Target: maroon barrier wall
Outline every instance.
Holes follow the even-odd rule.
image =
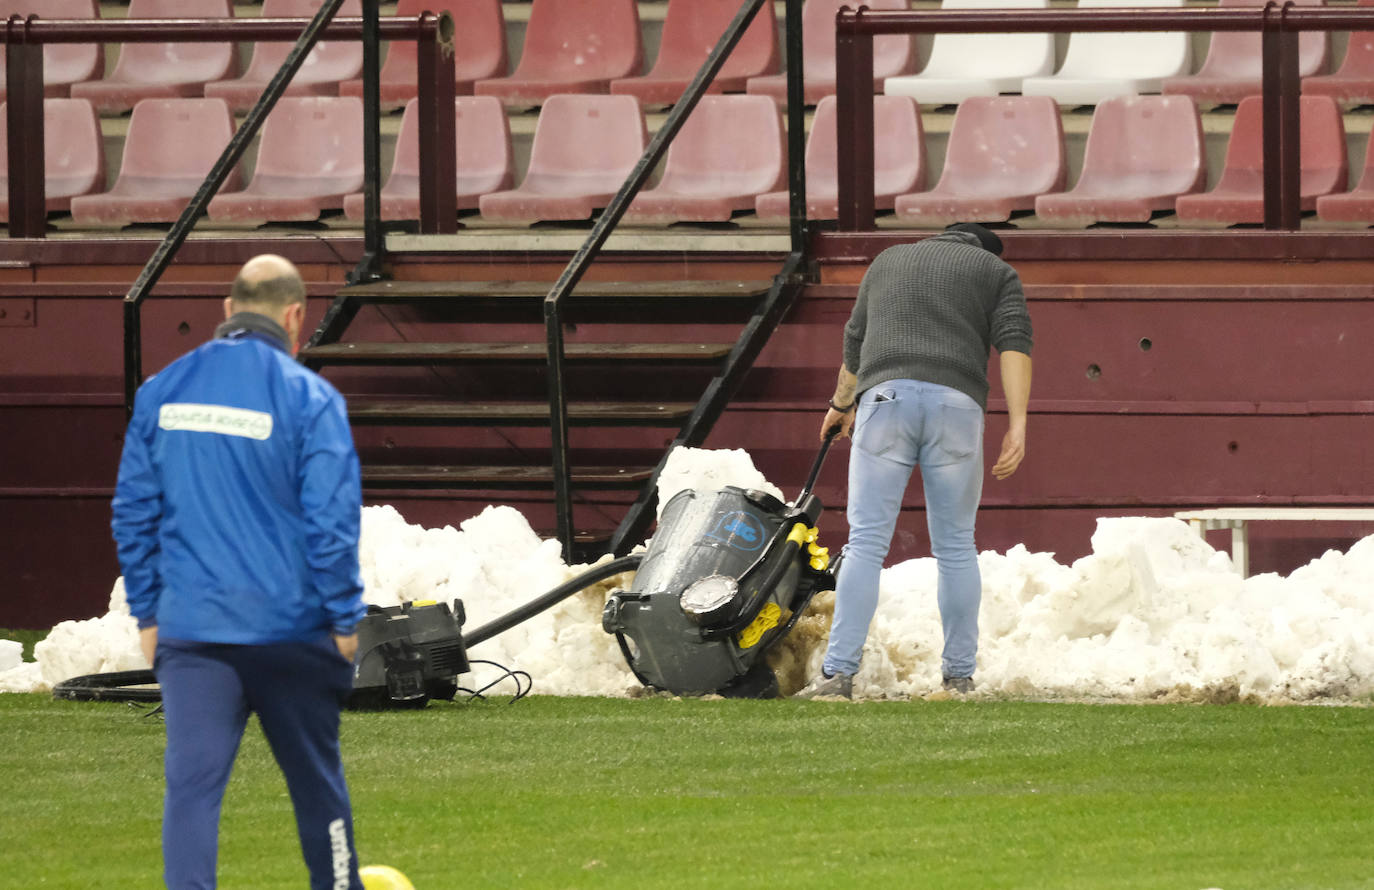
[[[1374,505],[1374,409],[1369,341],[1374,315],[1373,265],[1351,262],[1235,265],[1171,262],[1143,275],[1139,265],[1106,261],[1058,265],[1020,259],[1036,330],[1035,378],[1028,456],[1021,472],[1006,482],[987,481],[979,528],[979,547],[1004,550],[1019,543],[1069,559],[1085,555],[1097,516],[1166,515],[1181,509],[1232,504]],[[117,569],[108,533],[108,505],[122,436],[120,294],[136,269],[69,262],[60,268],[0,269],[0,547],[0,626],[36,627],[102,613]],[[811,287],[778,331],[707,445],[749,450],[764,473],[790,494],[802,483],[815,453],[817,428],[840,361],[840,334],[862,266],[826,272],[828,283]],[[145,369],[150,373],[209,336],[221,316],[220,302],[243,251],[218,248],[173,269],[166,291],[145,306]],[[484,453],[524,451],[533,463],[546,459],[547,431],[539,429],[359,429],[354,432],[365,460],[434,457],[482,460]],[[364,311],[348,339],[499,339],[543,332],[536,315],[478,327],[459,314],[391,308]],[[378,494],[373,501],[394,503],[411,522],[455,525],[490,503],[514,504],[541,530],[554,527],[551,507],[542,493],[483,492],[461,495]],[[1251,568],[1285,570],[1374,529],[1348,524],[1257,526]],[[491,373],[334,369],[327,373],[347,393],[421,392],[479,395],[492,391]],[[654,462],[672,430],[573,430],[574,462],[632,466]],[[571,381],[572,394],[695,400],[703,381],[686,376],[576,372]],[[729,314],[698,324],[579,325],[568,340],[733,340],[741,318]],[[481,266],[408,264],[397,271],[414,277],[529,278],[557,267],[556,261],[491,262]],[[823,540],[835,549],[844,541],[845,450],[842,443],[826,465],[817,492],[831,508],[822,521]],[[917,484],[911,487],[891,560],[925,555],[928,547]],[[627,493],[580,494],[575,515],[581,529],[611,529],[620,520]],[[309,323],[318,320],[347,266],[308,255],[300,258],[313,285]],[[681,261],[640,261],[598,271],[602,276],[673,278],[685,273]],[[541,368],[504,374],[503,393],[539,398],[545,391]],[[1005,422],[995,397],[989,415],[988,461]],[[728,278],[728,265],[685,269],[686,273]],[[757,279],[769,264],[756,261],[734,277]]]

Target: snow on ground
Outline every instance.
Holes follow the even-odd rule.
[[[1351,700],[1374,694],[1374,535],[1343,553],[1332,551],[1286,577],[1270,574],[1243,579],[1233,572],[1227,554],[1215,551],[1178,520],[1163,518],[1099,519],[1090,554],[1068,566],[1018,545],[1005,554],[982,552],[983,589],[977,696],[1134,700]],[[585,568],[564,565],[556,541],[540,540],[517,510],[497,505],[453,528],[427,529],[410,524],[391,506],[364,509],[361,559],[366,601],[386,606],[413,599],[464,600],[470,630],[557,585]],[[541,694],[626,696],[638,690],[613,639],[599,627],[605,593],[625,576],[605,582],[474,648],[471,655],[527,671]],[[941,685],[935,560],[925,557],[893,566],[882,573],[882,596],[855,688],[857,698],[899,698],[931,694]],[[18,663],[18,645],[0,641],[0,691],[43,691],[72,675],[144,667],[120,581],[115,582],[107,615],[85,621],[64,621],[35,647],[36,662]],[[726,484],[770,488],[745,453],[684,449],[672,456],[660,487],[660,504],[682,487],[713,489]],[[824,594],[775,654],[784,690],[795,688],[820,667],[832,599]],[[481,683],[498,675],[484,666],[463,680]]]

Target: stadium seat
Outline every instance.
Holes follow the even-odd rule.
[[[397,16],[414,16],[428,9],[436,13],[447,11],[463,26],[455,29],[455,95],[471,95],[475,81],[504,75],[507,70],[507,50],[505,24],[500,0],[399,0],[396,11]],[[384,109],[400,108],[417,96],[417,44],[413,41],[389,42],[385,60],[379,73],[381,104]],[[362,97],[362,79],[345,80],[340,86],[339,95]]]
[[[1190,96],[1130,96],[1106,98],[1097,106],[1089,129],[1081,175],[1071,191],[1041,196],[1035,200],[1035,214],[1043,220],[1084,227],[1096,222],[1148,222],[1154,212],[1172,210],[1177,196],[1202,191],[1206,177],[1205,151],[1200,116]]]
[[[72,44],[50,43],[43,47],[44,73],[44,96],[50,98],[68,97],[72,84],[99,78],[103,72],[104,60],[99,44]],[[0,0],[0,20],[6,20],[11,16],[36,14],[48,19],[70,19],[99,18],[98,0]],[[0,101],[6,101],[6,57],[3,45],[0,45]]]
[[[914,100],[901,96],[874,96],[874,119],[875,209],[891,211],[896,196],[923,189],[925,185],[925,155],[920,115]],[[823,98],[817,106],[806,149],[807,216],[811,219],[834,219],[838,217],[838,180],[837,176],[838,122],[836,97]],[[761,195],[755,202],[756,213],[762,219],[785,220],[790,216],[790,194],[784,190]]]
[[[125,140],[120,173],[113,187],[105,193],[72,198],[71,210],[74,221],[86,225],[120,225],[132,223],[163,223],[175,221],[198,189],[232,136],[235,122],[226,102],[221,99],[188,98],[182,99],[144,99],[134,107]],[[233,169],[222,186],[228,190],[238,189],[241,181],[238,169]]]
[[[72,198],[102,189],[105,184],[105,156],[99,120],[92,107],[86,100],[57,98],[44,100],[44,140],[46,208],[48,213],[69,210]],[[8,133],[6,104],[0,102],[0,222],[9,222],[8,194]]]
[[[1160,92],[1164,78],[1188,74],[1191,64],[1191,38],[1186,32],[1083,32],[1071,34],[1064,61],[1059,71],[1051,75],[1024,79],[1021,91],[1024,95],[1049,95],[1062,106],[1094,105],[1110,97]],[[1078,9],[1095,9],[1127,7],[1182,7],[1184,0],[1079,0]]]
[[[1196,74],[1165,79],[1162,91],[1166,94],[1190,95],[1203,107],[1219,104],[1236,104],[1246,97],[1261,92],[1261,35],[1259,31],[1213,33],[1206,58]],[[1327,32],[1305,31],[1299,34],[1299,75],[1304,78],[1323,72],[1327,65],[1329,41]],[[1267,0],[1219,0],[1219,7],[1263,6]],[[1293,0],[1298,5],[1324,6],[1323,0]]]
[[[804,89],[805,105],[816,105],[823,97],[836,93],[836,45],[835,16],[840,6],[856,7],[854,0],[807,0],[802,10],[804,50]],[[916,58],[912,38],[908,35],[889,35],[875,37],[873,55],[876,93],[885,78],[912,71]],[[746,92],[771,96],[778,104],[786,105],[786,74],[749,77]],[[874,10],[909,9],[907,0],[866,0],[865,5]]]
[[[1253,96],[1240,101],[1232,128],[1221,177],[1215,188],[1207,193],[1181,196],[1176,203],[1177,218],[1188,223],[1205,222],[1231,224],[1264,222],[1263,194],[1264,178],[1261,97]],[[1301,209],[1305,211],[1315,210],[1317,197],[1344,190],[1347,185],[1347,161],[1345,137],[1339,108],[1334,100],[1325,96],[1302,96],[1300,102]]]
[[[477,81],[475,94],[496,96],[509,106],[520,107],[538,106],[554,94],[587,93],[608,93],[612,81],[640,74],[643,62],[643,48],[636,0],[533,0],[519,65],[511,76]]]
[[[1367,144],[1364,165],[1360,179],[1354,189],[1347,193],[1337,188],[1336,192],[1318,197],[1315,204],[1317,215],[1320,220],[1338,222],[1361,222],[1367,225],[1374,224],[1374,146]],[[1371,131],[1371,141],[1374,141],[1374,131]]]
[[[478,202],[483,218],[512,222],[587,219],[617,192],[643,153],[647,138],[644,116],[637,100],[630,96],[570,94],[549,96],[543,107],[535,127],[527,173],[519,188],[482,196]]]
[[[208,205],[208,216],[215,221],[307,221],[317,219],[325,209],[342,209],[344,197],[360,189],[363,183],[363,103],[355,97],[284,97],[276,104],[263,125],[253,178],[242,192],[220,192]]]
[[[668,105],[678,100],[740,8],[740,0],[670,0],[661,36],[659,53],[651,71],[645,76],[617,80],[611,83],[611,93],[634,95],[645,105]],[[763,5],[708,88],[712,93],[744,91],[748,78],[778,71],[780,66],[777,36],[778,29],[774,7],[770,2]]]
[[[312,50],[287,86],[284,96],[337,96],[341,81],[360,76],[363,52],[359,42],[340,42],[320,42]],[[286,59],[292,47],[292,43],[272,41],[255,44],[247,69],[242,77],[206,84],[204,96],[225,99],[236,112],[246,111],[252,107]],[[313,18],[325,0],[263,0],[261,14],[265,18]],[[361,16],[361,0],[345,0],[337,16]]]
[[[1344,106],[1354,106],[1364,104],[1374,104],[1374,30],[1350,33],[1346,53],[1339,69],[1334,74],[1313,76],[1302,79],[1301,91],[1306,94],[1331,96]],[[1374,0],[1359,0],[1358,6],[1374,6]]]
[[[512,146],[508,123],[501,103],[493,97],[458,97],[455,101],[456,132],[457,206],[459,210],[477,209],[480,196],[511,188],[513,181]],[[418,100],[411,100],[404,111],[396,144],[392,169],[380,193],[380,216],[385,219],[419,219],[420,193]],[[347,196],[344,204],[345,216],[360,221],[364,215],[364,196],[359,193]]]
[[[786,186],[786,144],[780,110],[769,96],[704,96],[667,150],[663,174],[657,186],[640,193],[631,204],[624,218],[629,223],[662,225],[680,221],[707,222],[727,222],[735,211],[752,210],[758,195]]]
[[[106,79],[72,85],[72,97],[89,99],[101,114],[123,113],[144,99],[200,96],[206,83],[231,77],[239,71],[234,43],[192,43],[130,43],[122,46],[115,67]],[[199,19],[232,18],[231,0],[129,0],[128,17],[138,19]]]
[[[955,104],[973,96],[988,96],[1020,91],[1023,79],[1047,75],[1053,71],[1055,55],[1053,34],[935,34],[928,63],[918,74],[886,78],[884,85],[885,94],[911,96],[924,105]],[[1026,9],[1047,8],[1050,0],[943,0],[942,9],[1022,8]]]
[[[960,221],[994,222],[1007,220],[1014,211],[1033,209],[1036,196],[1065,188],[1066,165],[1060,116],[1056,103],[1048,97],[1000,97],[976,96],[965,99],[957,109],[948,140],[944,168],[937,186],[931,191],[897,197],[894,205],[899,221],[927,226],[941,226]]]

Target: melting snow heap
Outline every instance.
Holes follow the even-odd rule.
[[[987,551],[979,556],[984,588],[976,697],[1112,700],[1359,700],[1374,692],[1374,535],[1343,553],[1332,551],[1286,577],[1270,574],[1241,579],[1225,554],[1213,550],[1181,521],[1167,518],[1100,518],[1089,555],[1068,566],[1018,545],[1004,554]],[[564,565],[557,541],[539,539],[522,515],[508,506],[489,507],[457,528],[428,529],[406,523],[395,509],[386,506],[363,509],[361,564],[367,602],[387,606],[414,599],[463,600],[473,628],[562,583],[585,568]],[[600,628],[600,612],[612,579],[478,646],[472,655],[531,673],[538,693],[558,695],[631,696],[639,690],[613,639]],[[881,576],[882,596],[855,685],[856,699],[897,699],[932,694],[940,687],[941,628],[936,604],[936,562],[922,557],[886,569]],[[72,675],[144,668],[120,579],[115,583],[107,615],[84,621],[63,621],[35,649],[36,662],[20,663],[18,643],[0,640],[0,691],[44,691]],[[672,455],[660,481],[660,505],[682,488],[714,489],[727,484],[779,491],[765,481],[745,452],[680,449]],[[784,692],[800,687],[820,666],[834,598],[825,593],[773,654]],[[468,685],[481,685],[499,675],[481,667]]]

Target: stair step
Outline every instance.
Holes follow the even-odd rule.
[[[543,281],[381,281],[342,288],[338,294],[373,303],[398,302],[423,302],[435,300],[544,300],[554,283]],[[570,300],[612,300],[736,299],[765,296],[772,284],[767,280],[741,281],[676,280],[672,281],[581,281],[569,296]]]
[[[545,466],[457,466],[363,465],[361,472],[363,486],[373,488],[457,488],[486,489],[552,488],[554,475],[552,468]],[[652,477],[653,467],[630,468],[620,467],[582,467],[573,469],[572,481],[575,486],[586,488],[636,488]]]
[[[349,403],[349,416],[354,423],[422,425],[435,424],[471,424],[517,426],[546,426],[549,422],[549,407],[546,402],[512,403],[465,403],[440,401],[351,399]],[[606,402],[570,404],[567,409],[570,424],[586,426],[649,425],[677,426],[689,416],[695,407],[694,403],[627,403]]]
[[[429,363],[488,362],[547,362],[547,346],[542,342],[494,343],[448,342],[354,343],[330,344],[302,349],[298,356],[305,361],[332,364],[403,365]],[[729,354],[734,344],[662,343],[578,343],[565,345],[565,358],[575,361],[648,362],[717,361]]]

